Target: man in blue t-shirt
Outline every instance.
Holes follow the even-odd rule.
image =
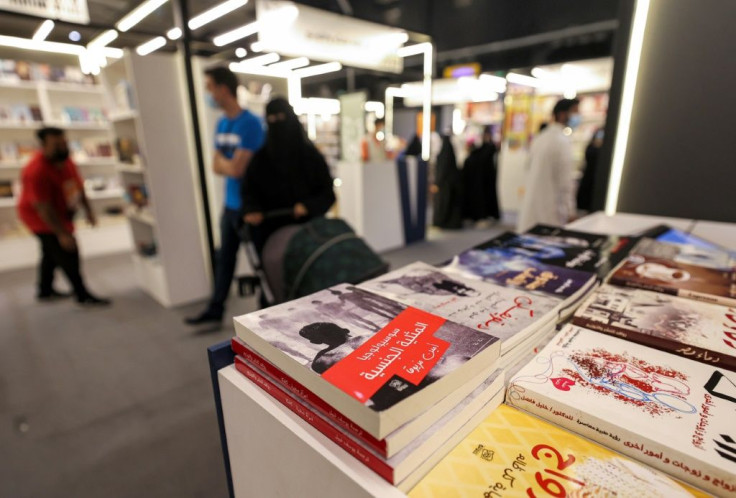
[[[238,80],[234,73],[224,67],[216,67],[206,70],[205,74],[208,103],[222,110],[225,115],[218,121],[215,138],[215,152],[213,162],[213,170],[217,174],[225,177],[225,192],[224,209],[220,219],[221,243],[216,266],[214,291],[208,306],[200,315],[187,319],[186,323],[193,325],[222,321],[225,305],[234,275],[240,241],[238,230],[241,222],[241,210],[240,183],[250,160],[263,143],[265,136],[262,121],[249,111],[241,108],[237,100]]]

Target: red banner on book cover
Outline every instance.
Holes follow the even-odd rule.
[[[323,378],[343,391],[362,402],[367,401],[395,375],[415,385],[419,384],[439,361],[450,346],[450,342],[434,337],[434,333],[445,323],[445,319],[424,311],[409,307],[402,312],[380,331],[349,355],[323,373]]]

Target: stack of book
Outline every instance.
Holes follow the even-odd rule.
[[[672,475],[718,496],[736,496],[736,433],[732,432],[736,405],[736,276],[728,250],[679,240],[669,241],[641,239],[629,257],[614,270],[606,283],[585,301],[572,320],[544,349],[511,379],[507,395],[507,402]]]
[[[236,336],[232,343],[236,355],[236,368],[264,390],[389,482],[406,491],[503,401],[504,376],[497,366],[501,343],[497,337],[350,285],[340,285],[291,302],[235,318]]]

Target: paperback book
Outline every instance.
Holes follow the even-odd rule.
[[[631,253],[655,258],[672,260],[678,263],[683,263],[691,265],[700,266],[721,270],[732,270],[735,263],[730,253],[726,251],[700,245],[687,244],[672,242],[663,242],[653,239],[647,238],[643,238],[636,245]]]
[[[572,321],[576,325],[605,333],[685,357],[697,361],[736,372],[736,309],[692,300],[655,292],[604,285],[579,308]]]
[[[491,414],[432,470],[419,483],[409,494],[410,498],[487,498],[566,496],[577,496],[671,498],[704,497],[708,495],[677,482],[666,475],[540,419],[509,406],[502,405]]]
[[[242,357],[235,357],[235,366],[239,371],[272,397],[298,415],[305,421],[387,481],[406,491],[401,483],[417,472],[421,472],[420,466],[430,455],[441,454],[448,441],[481,412],[484,417],[501,404],[503,395],[502,371],[497,370],[489,378],[484,380],[476,389],[396,455],[390,458],[382,457],[363,445],[361,441],[326,417],[318,410],[303,399],[285,389],[275,380]],[[446,447],[444,453],[450,450]],[[414,480],[420,477],[415,475]]]
[[[636,254],[629,257],[610,277],[611,284],[654,291],[727,306],[736,306],[736,271],[729,271],[719,270],[680,263],[670,260],[649,257]]]
[[[486,372],[489,377],[500,354],[500,342],[497,337],[447,320],[432,314],[345,284],[280,305],[239,317],[234,318],[236,334],[250,349],[298,382],[374,437],[381,439],[421,413],[455,390],[465,396],[475,388],[468,380]]]
[[[548,322],[555,321],[559,300],[537,293],[497,285],[480,280],[471,280],[421,262],[417,262],[359,285],[363,289],[438,315],[458,323],[493,335],[501,340],[501,350],[503,355]]]
[[[485,250],[475,249],[470,249],[454,257],[452,261],[445,269],[472,278],[480,278],[502,285],[529,291],[534,291],[558,298],[563,301],[573,300],[586,292],[594,283],[596,278],[593,274],[577,270],[560,267],[544,263],[532,258],[520,256],[503,250],[489,249]]]
[[[736,442],[733,423],[736,406],[736,374],[727,370],[703,364],[627,341],[568,324],[536,357],[510,381],[506,402],[674,476],[694,486],[720,496],[736,496]]]

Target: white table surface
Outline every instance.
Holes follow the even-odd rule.
[[[405,498],[405,494],[384,480],[291,411],[273,399],[241,374],[231,365],[218,372],[235,498],[252,497],[264,498],[279,497],[359,498],[377,497],[386,498]]]
[[[685,231],[690,231],[695,224],[695,220],[624,213],[617,213],[611,216],[606,215],[604,212],[599,211],[586,216],[566,225],[566,227],[572,230],[578,230],[610,235],[633,235],[657,225],[664,224]]]
[[[698,221],[691,233],[696,236],[720,245],[732,251],[736,251],[736,224],[707,221]]]

